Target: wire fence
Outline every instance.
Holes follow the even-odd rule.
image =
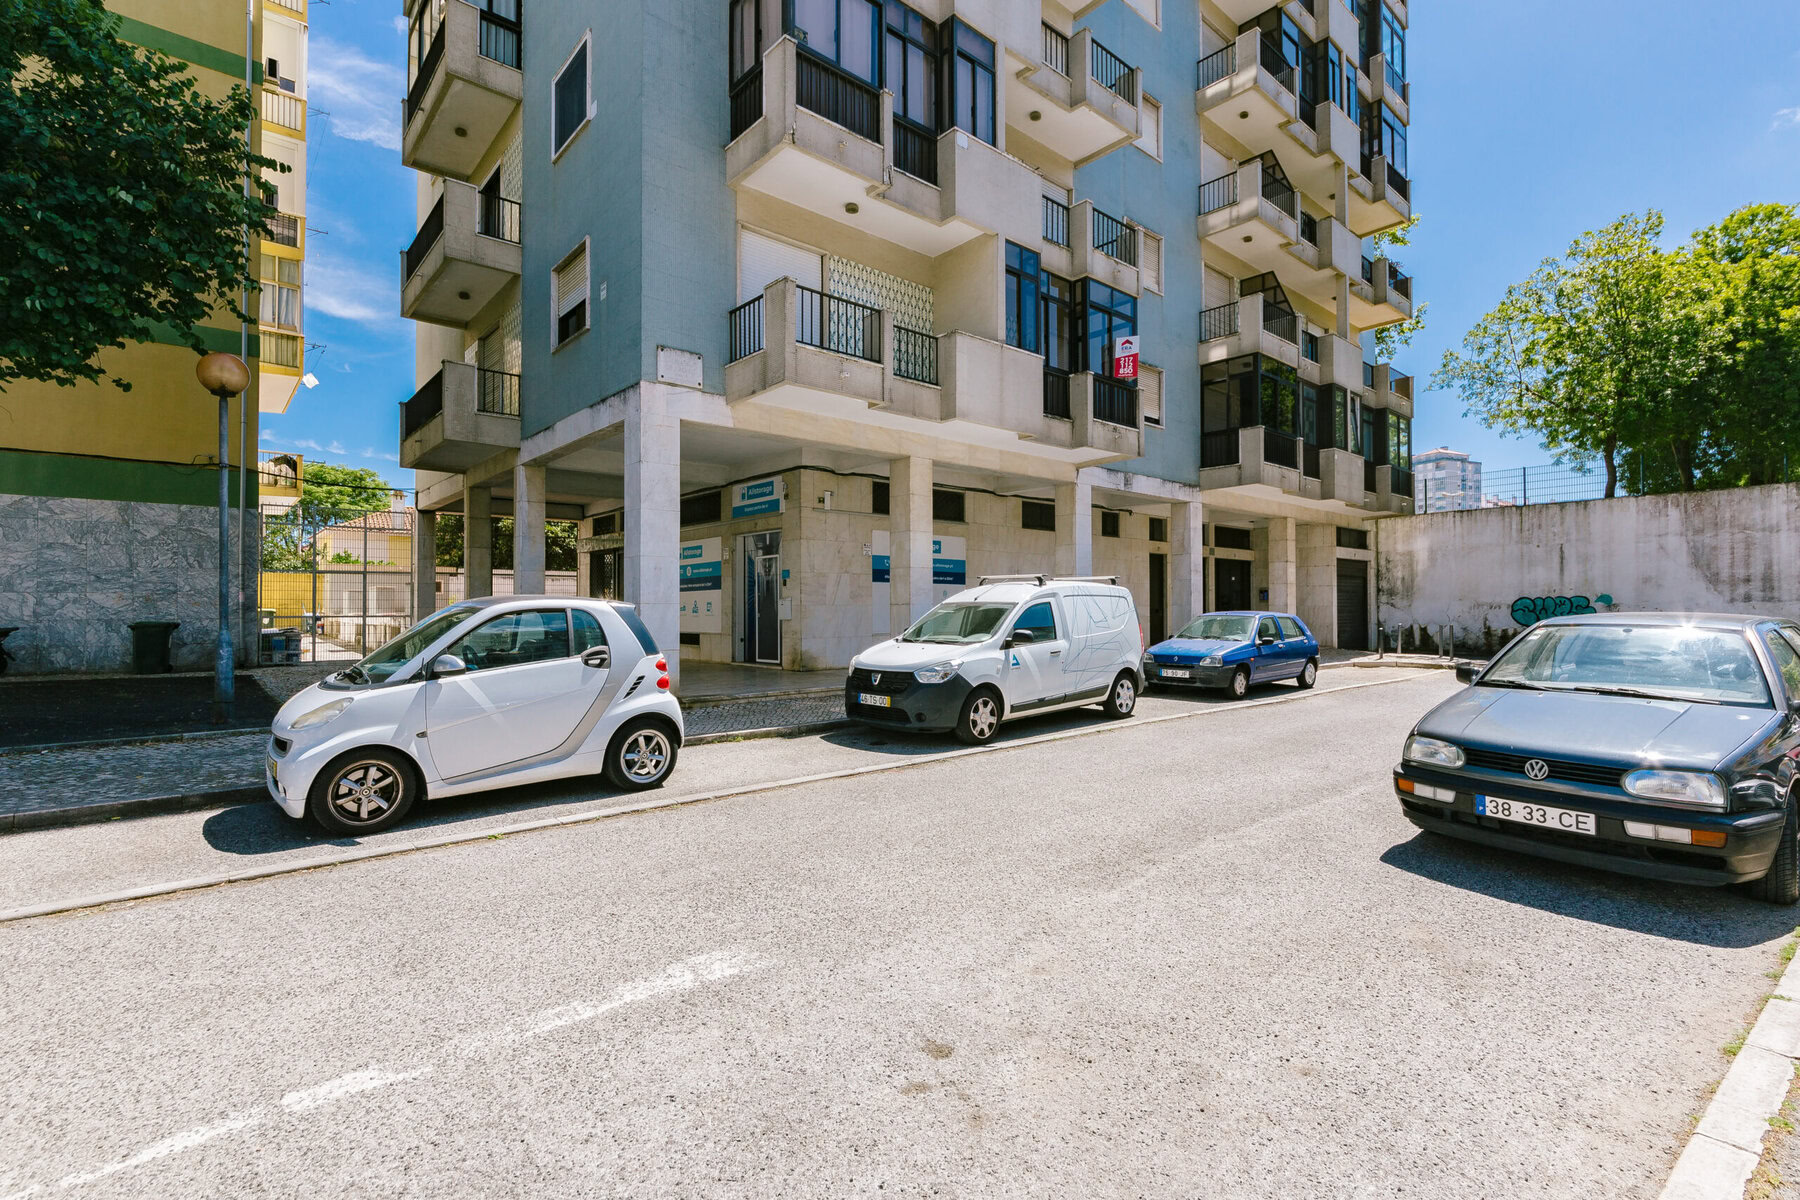
[[[1586,501],[1606,498],[1606,477],[1603,465],[1548,464],[1503,470],[1481,470],[1477,463],[1471,473],[1459,460],[1452,460],[1450,470],[1440,473],[1433,470],[1431,464],[1421,464],[1414,458],[1414,506],[1417,513]],[[1657,463],[1633,456],[1618,464],[1615,497],[1625,497],[1680,491],[1667,470],[1659,470]],[[1800,477],[1800,470],[1789,468],[1780,481]]]

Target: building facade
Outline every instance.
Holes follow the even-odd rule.
[[[1465,510],[1484,507],[1482,484],[1482,463],[1472,460],[1468,454],[1445,448],[1437,448],[1416,454],[1413,458],[1413,473],[1415,490],[1415,511],[1419,513]]]
[[[419,392],[404,406],[401,465],[417,469],[419,512],[463,511],[470,591],[492,577],[485,516],[514,514],[519,591],[541,574],[546,516],[581,520],[581,587],[635,601],[659,639],[693,659],[833,667],[981,573],[1118,574],[1137,595],[1146,638],[1166,635],[1206,608],[1264,605],[1300,612],[1327,644],[1366,645],[1372,633],[1367,521],[1410,510],[1411,379],[1364,356],[1363,334],[1411,315],[1412,281],[1366,241],[1410,219],[1404,2],[1389,1],[1019,3],[1015,0],[743,0],[622,5],[414,0],[403,160],[419,172],[420,234],[404,256],[403,314],[417,320]]]
[[[8,388],[0,408],[0,624],[21,627],[7,642],[20,672],[128,670],[133,620],[177,620],[172,646],[175,669],[202,669],[212,664],[218,625],[217,574],[218,401],[198,387],[194,352],[172,330],[164,337],[101,354],[104,369],[133,384],[129,393],[106,381],[69,388],[23,382]],[[217,97],[247,85],[259,94],[260,114],[251,137],[255,150],[292,168],[261,180],[281,212],[256,247],[263,285],[247,310],[261,318],[249,327],[222,309],[200,330],[208,349],[243,355],[251,368],[251,389],[231,405],[229,469],[231,501],[249,518],[233,527],[241,617],[234,640],[241,655],[255,650],[257,414],[285,410],[303,373],[300,292],[305,223],[305,82],[308,0],[258,0],[248,34],[244,0],[108,0],[124,39],[188,63],[202,92]]]

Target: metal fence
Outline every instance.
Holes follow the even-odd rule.
[[[299,507],[265,505],[261,513],[262,560],[257,593],[263,633],[259,662],[356,660],[406,629],[415,621],[412,569],[413,512],[381,509],[365,517],[321,526],[318,516]]]
[[[1472,482],[1466,486],[1436,479],[1414,461],[1414,490],[1417,513],[1586,501],[1605,498],[1605,468],[1598,462],[1586,465],[1550,464],[1503,470],[1483,470],[1478,487]],[[1643,460],[1627,456],[1619,465],[1615,497],[1652,494],[1672,490],[1646,474]]]

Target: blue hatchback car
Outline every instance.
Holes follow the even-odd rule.
[[[1317,679],[1319,644],[1309,629],[1294,614],[1260,611],[1205,613],[1174,636],[1149,648],[1142,669],[1147,686],[1226,688],[1235,699],[1246,695],[1251,685],[1293,678],[1302,690],[1313,687]]]

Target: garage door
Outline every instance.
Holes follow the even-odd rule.
[[[1368,564],[1362,560],[1340,559],[1337,564],[1337,609],[1338,647],[1344,649],[1369,650]]]

